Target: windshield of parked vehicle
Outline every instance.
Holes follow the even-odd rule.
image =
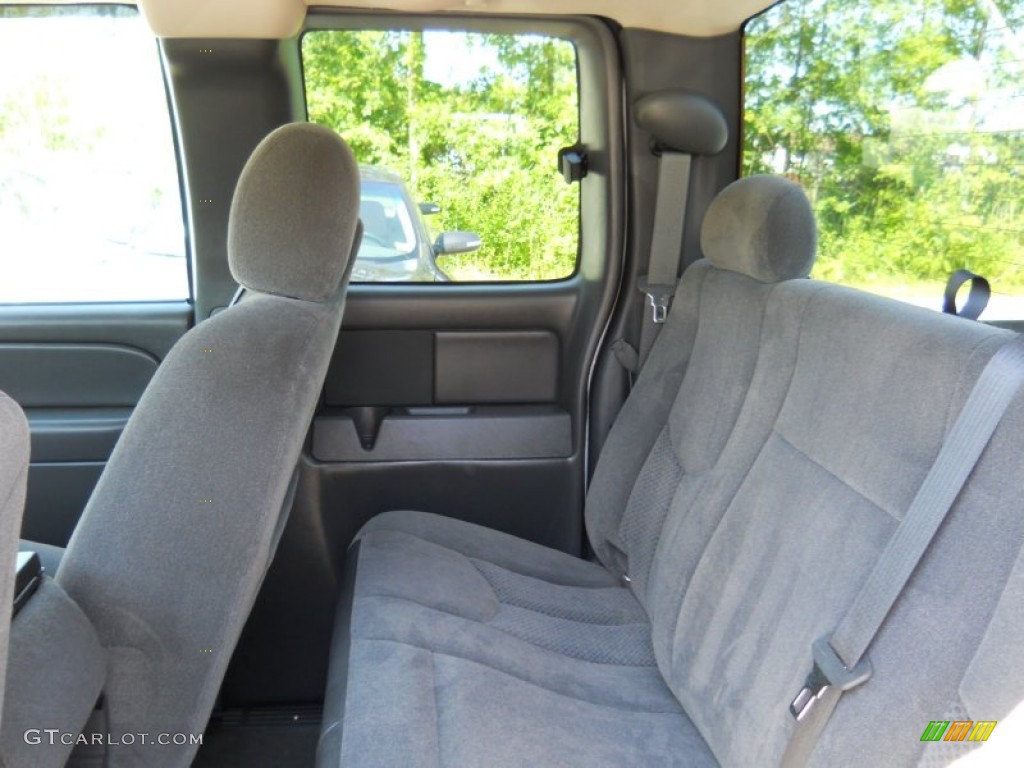
[[[411,255],[416,247],[416,229],[406,202],[398,185],[385,182],[364,181],[362,187],[360,214],[364,229],[363,238],[358,257],[376,259]]]

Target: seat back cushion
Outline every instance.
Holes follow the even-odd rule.
[[[599,559],[617,574],[626,575],[641,602],[647,605],[649,571],[668,510],[675,498],[688,499],[699,489],[733,430],[758,358],[769,299],[780,281],[806,277],[813,261],[817,234],[808,201],[797,184],[775,177],[758,175],[732,184],[709,206],[701,236],[708,261],[699,261],[686,270],[675,297],[671,314],[605,444],[587,497],[586,520],[591,544]],[[752,209],[757,215],[736,217]]]
[[[204,729],[226,667],[269,561],[284,500],[317,402],[338,331],[358,219],[358,168],[345,143],[328,130],[298,123],[278,129],[258,146],[242,174],[231,212],[231,267],[250,292],[247,299],[196,326],[175,345],[154,376],[119,440],[74,533],[56,579],[96,626],[108,661],[105,694],[111,735],[142,732],[199,733]],[[110,765],[185,765],[197,747],[140,743],[110,748]],[[265,239],[244,231],[246,222],[258,232],[274,232]]]
[[[80,733],[97,703],[105,679],[106,659],[95,629],[81,610],[49,576],[44,576],[41,584],[12,622],[11,630],[9,664],[3,713],[0,725],[0,764],[7,766],[31,766],[35,768],[59,768],[65,765],[75,745],[70,737]]]
[[[766,312],[772,332],[763,344],[734,428],[699,490],[677,494],[654,556],[647,603],[652,618],[656,659],[669,685],[722,764],[769,765],[778,763],[794,725],[787,706],[809,670],[811,642],[835,628],[902,518],[980,369],[1005,338],[1005,333],[828,285],[797,281],[776,287]],[[920,743],[906,734],[934,717],[935,701],[957,702],[959,685],[999,597],[999,589],[980,596],[985,584],[1005,582],[1024,534],[1021,518],[985,496],[1024,472],[1020,456],[995,440],[978,471],[993,464],[1016,473],[1002,478],[993,475],[980,500],[967,491],[922,567],[910,586],[871,652],[876,679],[844,698],[818,751],[823,765],[856,758],[870,764],[913,762]],[[971,527],[1001,530],[1001,539],[985,557],[983,539]],[[959,638],[951,638],[946,611],[957,608]],[[1002,440],[1021,418],[1019,406],[1001,428]],[[863,733],[893,734],[863,746]],[[884,705],[900,700],[898,713]],[[984,565],[969,566],[980,555]]]

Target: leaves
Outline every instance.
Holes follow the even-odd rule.
[[[429,41],[419,32],[347,31],[309,31],[302,40],[309,120],[324,124],[344,135],[361,163],[387,166],[403,175],[418,201],[439,203],[443,211],[428,222],[440,230],[464,229],[479,232],[484,245],[477,253],[442,257],[439,265],[455,279],[541,280],[562,278],[574,272],[578,245],[578,190],[563,183],[556,167],[556,150],[579,140],[575,50],[568,41],[529,35],[446,34],[443,40]],[[453,45],[461,56],[458,74],[436,83],[426,78],[427,59],[436,45]]]
[[[990,278],[998,291],[1024,289],[1024,178],[1024,69],[1013,51],[1024,7],[1009,0],[983,4],[970,0],[929,0],[918,6],[895,0],[868,0],[852,4],[831,0],[789,0],[748,24],[744,173],[777,172],[801,181],[813,201],[820,228],[817,276],[894,293],[919,283],[943,282],[951,271],[965,266]]]

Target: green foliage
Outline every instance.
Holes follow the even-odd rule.
[[[748,24],[744,173],[780,172],[801,182],[813,201],[821,232],[817,276],[850,284],[896,289],[899,285],[943,281],[951,271],[965,266],[992,279],[998,291],[1024,289],[1024,177],[1024,133],[1020,119],[1024,88],[1020,61],[1012,53],[1024,11],[1021,2],[978,3],[973,0],[929,0],[919,5],[897,0],[860,0],[854,4],[828,0],[789,0]],[[1006,106],[1016,109],[1017,121],[999,125]]]
[[[575,269],[578,235],[578,190],[563,183],[555,166],[556,150],[579,140],[575,50],[564,40],[518,35],[459,35],[454,44],[462,45],[475,77],[444,78],[445,82],[433,82],[425,77],[427,49],[422,32],[314,31],[302,38],[309,120],[329,126],[346,138],[361,163],[387,166],[403,175],[418,201],[438,202],[443,212],[429,221],[440,230],[466,229],[480,233],[484,245],[478,253],[442,257],[441,266],[455,279],[543,280],[566,277]],[[471,63],[494,61],[492,66]]]

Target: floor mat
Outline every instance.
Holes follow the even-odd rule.
[[[223,711],[213,715],[204,734],[203,743],[193,764],[193,768],[313,768],[321,719],[321,710],[317,707],[295,707],[291,708],[267,708]]]

